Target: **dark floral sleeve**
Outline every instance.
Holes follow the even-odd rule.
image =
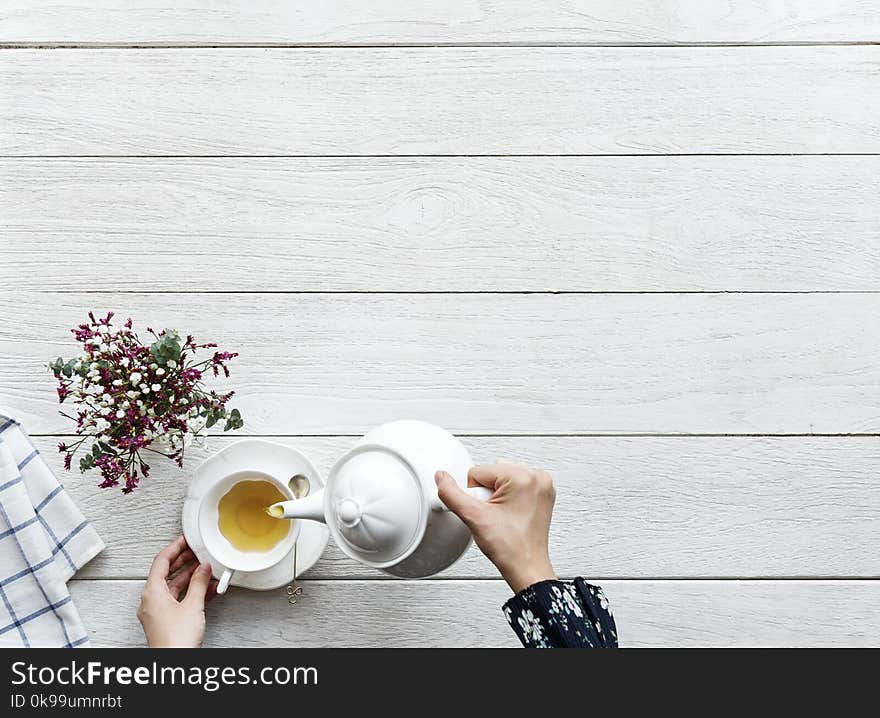
[[[617,648],[618,644],[615,622],[602,589],[587,583],[580,577],[572,581],[550,580],[538,582],[521,591],[503,605],[504,615],[525,647],[545,648],[556,647]]]

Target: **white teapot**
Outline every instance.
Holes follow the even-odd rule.
[[[426,422],[408,420],[387,423],[369,432],[331,470],[325,488],[306,497],[277,503],[269,511],[280,518],[313,520],[326,523],[335,541],[349,557],[402,578],[419,578],[435,574],[451,565],[466,552],[472,539],[470,531],[438,498],[434,475],[439,469],[448,472],[466,491],[484,500],[493,493],[484,487],[467,487],[467,475],[473,461],[464,445],[450,433]]]

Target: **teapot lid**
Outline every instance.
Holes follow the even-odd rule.
[[[399,453],[379,445],[361,445],[339,460],[331,472],[327,485],[327,521],[335,538],[345,550],[356,558],[377,566],[393,564],[412,551],[423,531],[427,517],[421,485],[413,467]]]

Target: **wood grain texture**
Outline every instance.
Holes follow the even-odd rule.
[[[838,46],[834,47],[554,48],[267,49],[79,50],[11,50],[0,54],[0,155],[303,155],[789,153],[875,153],[880,151],[880,82],[880,46]]]
[[[558,496],[551,533],[552,557],[560,576],[589,575],[604,577],[870,577],[880,575],[880,557],[874,549],[880,541],[880,488],[876,479],[880,445],[874,437],[751,438],[468,437],[464,440],[476,462],[491,462],[501,457],[548,469],[553,474]],[[206,448],[190,448],[183,473],[164,460],[153,462],[153,475],[131,496],[97,488],[96,476],[65,472],[53,438],[35,439],[46,460],[105,541],[107,548],[77,575],[90,578],[145,578],[153,556],[180,532],[180,514],[187,481],[200,461],[235,440],[212,437]],[[356,442],[352,437],[273,437],[308,454],[325,477],[333,463]],[[332,541],[320,562],[305,577],[309,578],[373,578],[386,577],[345,557]],[[478,550],[473,549],[441,578],[494,578],[499,574]]]
[[[292,609],[287,606],[283,589],[265,594],[232,588],[228,594],[209,605],[206,645],[219,647],[314,646],[366,647],[512,647],[520,645],[502,615],[501,606],[511,593],[502,581],[387,582],[305,581],[303,599]],[[880,646],[880,613],[876,609],[880,593],[879,581],[602,581],[602,586],[616,618],[621,645],[630,647],[779,646]],[[71,590],[94,646],[143,646],[143,635],[134,615],[143,583],[137,581],[72,581]]]
[[[425,291],[770,291],[875,290],[880,284],[880,212],[880,158],[876,157],[760,157],[375,158],[353,159],[300,158],[0,160],[0,199],[4,208],[0,237],[0,285],[12,284],[21,289],[81,290],[84,276],[96,290],[130,289],[134,271],[139,290],[170,291],[189,286],[209,291]],[[65,247],[63,252],[47,253],[47,247]]]
[[[422,43],[573,43],[596,44],[722,42],[854,42],[880,39],[880,11],[870,0],[845,0],[827,3],[804,0],[696,3],[685,0],[650,1],[582,0],[573,3],[560,0],[457,0],[440,3],[424,0],[359,2],[355,0],[335,0],[318,3],[294,3],[275,0],[202,0],[149,2],[122,0],[70,0],[50,2],[35,0],[6,0],[0,19],[0,42],[39,43],[130,43],[153,45],[168,43],[288,43],[365,44]]]
[[[155,294],[26,293],[0,292],[0,316],[19,319],[0,324],[0,404],[14,411],[33,434],[69,432],[69,421],[58,415],[53,381],[44,364],[76,350],[68,329],[83,321],[88,310],[112,310],[137,318],[138,326],[175,327],[243,354],[234,364],[231,385],[250,432],[262,434],[360,434],[385,421],[415,415],[459,433],[497,434],[592,433],[876,433],[880,428],[880,371],[876,359],[880,294],[497,295]]]

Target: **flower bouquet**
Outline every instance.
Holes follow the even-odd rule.
[[[151,342],[145,345],[133,329],[130,317],[119,330],[111,325],[113,313],[98,319],[90,312],[89,321],[71,330],[84,351],[72,359],[58,358],[48,366],[58,381],[57,393],[61,403],[71,402],[74,414],[60,413],[76,422],[77,442],[59,444],[58,449],[65,454],[64,465],[69,470],[76,452],[86,448],[78,463],[82,473],[97,467],[102,478],[101,488],[121,486],[123,493],[131,493],[151,471],[145,456],[150,453],[166,456],[182,467],[185,447],[192,438],[203,436],[206,430],[223,421],[224,431],[243,427],[243,420],[238,409],[226,409],[234,393],[219,394],[206,388],[203,380],[207,372],[229,376],[227,364],[237,353],[215,351],[207,358],[196,358],[197,353],[216,348],[216,344],[197,344],[191,335],[184,340],[173,330],[156,331],[147,327]]]

